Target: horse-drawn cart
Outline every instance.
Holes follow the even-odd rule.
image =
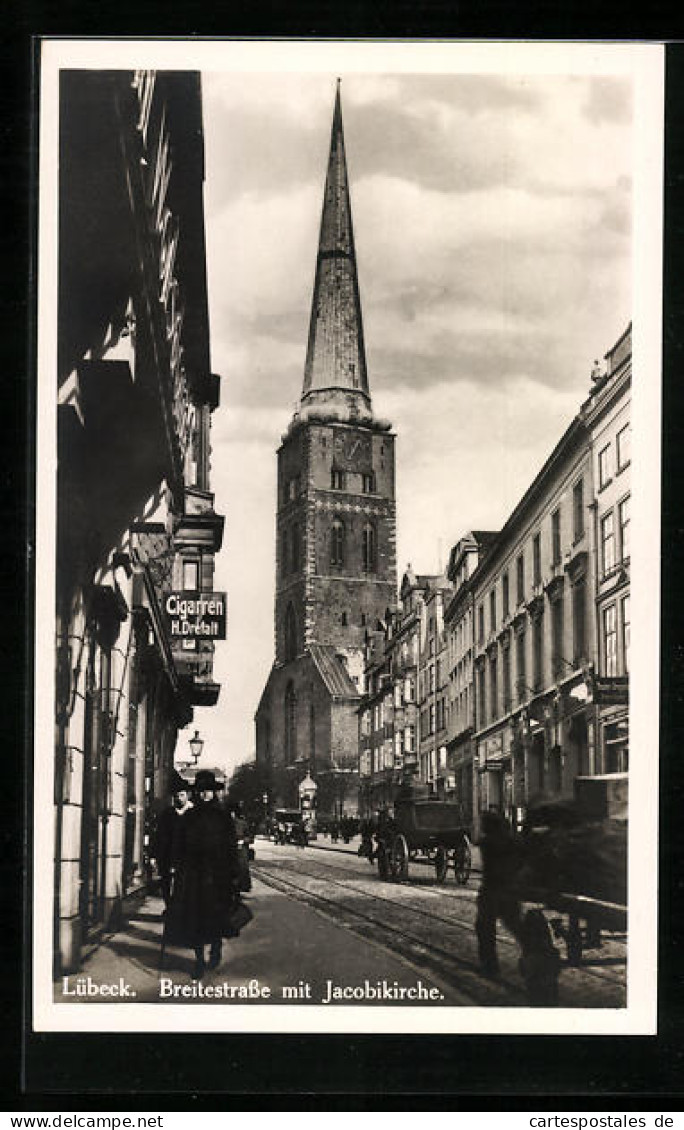
[[[433,865],[437,881],[441,883],[446,879],[449,867],[453,868],[457,882],[463,885],[467,883],[471,868],[471,855],[467,829],[463,822],[461,809],[458,804],[432,799],[396,800],[394,817],[387,816],[381,820],[376,834],[377,848],[375,855],[377,860],[379,877],[384,880],[400,880],[408,878],[410,861],[419,860]]]
[[[551,917],[553,931],[565,940],[569,964],[578,964],[584,950],[602,946],[602,933],[622,935],[627,931],[627,815],[628,786],[626,773],[576,778],[574,801],[535,805],[529,809],[519,880],[519,894],[525,902],[537,902],[560,917]]]

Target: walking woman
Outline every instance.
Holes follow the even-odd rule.
[[[195,782],[195,805],[183,819],[178,876],[166,922],[166,940],[171,944],[193,947],[195,954],[194,978],[200,980],[207,969],[215,969],[221,962],[222,937],[235,936],[234,915],[239,896],[239,863],[235,829],[231,816],[218,802],[217,793],[221,786],[211,771],[202,769],[197,775]],[[205,949],[209,946],[209,958],[205,963]]]

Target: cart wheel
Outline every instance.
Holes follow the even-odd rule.
[[[408,877],[409,865],[409,851],[406,839],[402,834],[398,834],[395,838],[392,845],[391,866],[392,874],[395,879],[405,879]]]
[[[434,860],[435,868],[435,873],[437,882],[442,883],[446,878],[448,866],[448,856],[446,851],[443,847],[439,847],[436,852]]]
[[[470,848],[465,839],[462,844],[456,849],[454,857],[454,871],[457,882],[461,885],[465,885],[468,881],[471,870],[472,858]]]
[[[378,849],[377,858],[379,879],[387,881],[390,877],[390,864],[385,846],[381,844]]]

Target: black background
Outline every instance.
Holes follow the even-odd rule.
[[[179,3],[18,0],[3,5],[2,71],[5,81],[0,183],[10,192],[3,210],[5,300],[0,308],[7,357],[0,387],[0,413],[7,430],[1,476],[3,638],[4,770],[0,801],[2,891],[10,899],[0,929],[0,967],[4,1001],[2,1039],[5,1110],[17,1111],[142,1110],[261,1109],[264,1105],[316,1110],[405,1110],[420,1103],[459,1110],[676,1110],[684,1088],[682,985],[684,981],[682,766],[684,639],[680,601],[684,560],[683,469],[684,295],[682,190],[684,181],[684,18],[663,2],[629,6],[537,3],[447,2],[443,0],[276,4],[215,2],[210,9]],[[36,174],[37,35],[74,37],[245,36],[269,37],[562,39],[667,41],[664,295],[662,634],[659,1035],[655,1037],[581,1037],[298,1035],[32,1034],[28,1018],[30,924],[27,920],[30,823],[27,768],[31,757],[33,383]],[[631,756],[655,759],[655,750],[634,750]]]

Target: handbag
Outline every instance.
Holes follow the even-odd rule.
[[[233,937],[237,937],[241,931],[253,918],[253,914],[249,907],[239,897],[235,903],[228,916],[228,920],[226,936]]]

